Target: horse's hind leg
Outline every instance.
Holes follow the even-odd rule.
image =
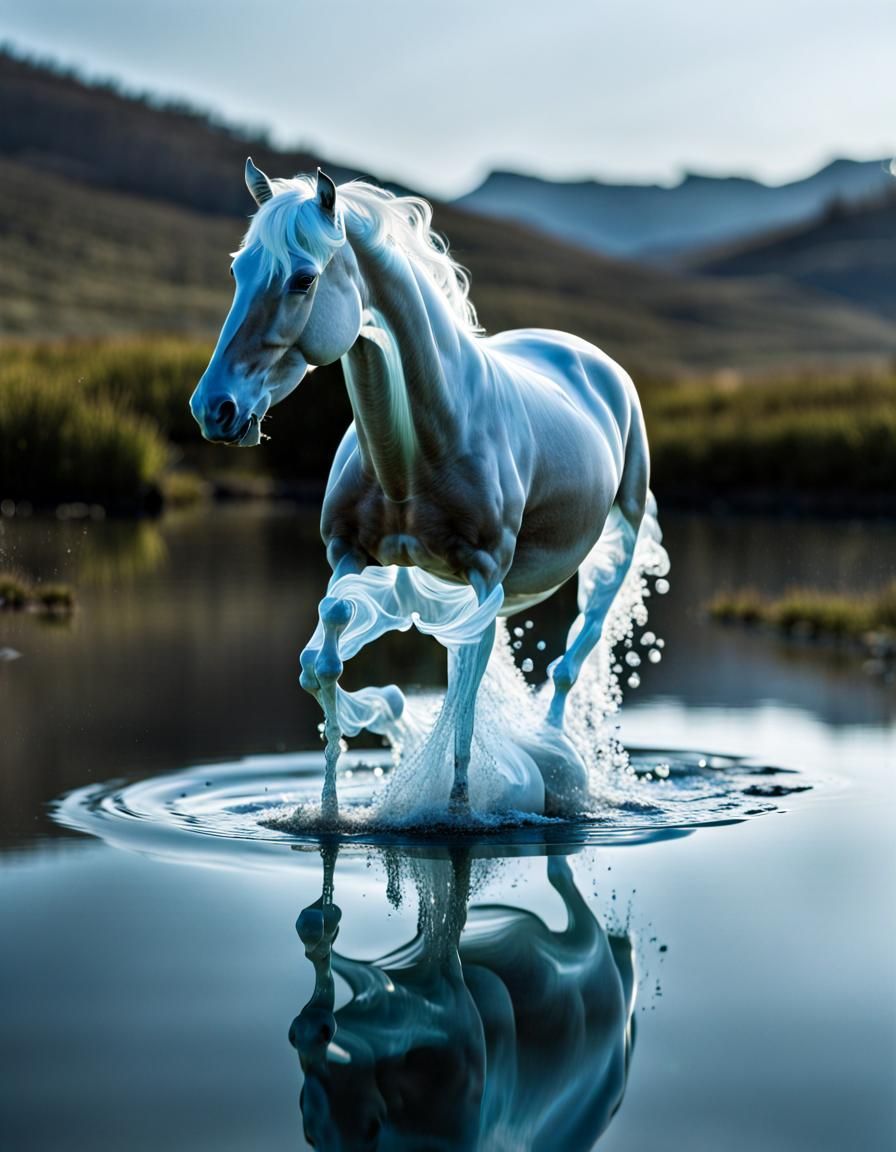
[[[577,680],[586,659],[600,639],[607,614],[630,569],[647,498],[647,466],[646,443],[641,436],[635,436],[627,447],[625,469],[617,497],[597,544],[579,571],[579,628],[570,642],[565,653],[551,668],[554,691],[548,714],[548,723],[562,729],[568,693]]]

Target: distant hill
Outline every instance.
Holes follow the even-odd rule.
[[[0,51],[0,156],[84,183],[162,200],[207,213],[244,216],[248,210],[246,190],[238,179],[250,141],[256,163],[281,175],[314,170],[322,158],[304,151],[278,152],[265,140],[211,120],[205,114],[186,107],[127,96],[108,84],[86,83],[74,75]],[[327,168],[338,181],[348,179],[360,173],[328,162]]]
[[[672,254],[762,234],[772,229],[815,219],[833,201],[852,205],[884,193],[893,180],[884,161],[860,162],[840,158],[806,179],[774,187],[751,179],[688,175],[676,186],[610,184],[595,181],[555,182],[510,172],[494,172],[478,188],[457,200],[457,206],[489,216],[514,220],[589,249],[613,255],[658,260]]]
[[[772,277],[800,285],[875,311],[892,320],[896,320],[896,193],[896,189],[891,194],[868,204],[852,207],[836,204],[812,224],[778,232],[750,242],[695,256],[686,265],[693,270],[716,276],[747,278]]]
[[[242,182],[242,167],[248,151],[274,176],[312,168],[319,158],[300,153],[284,153],[185,109],[159,106],[0,54],[0,335],[28,337],[91,336],[143,331],[178,331],[210,336],[218,330],[229,303],[228,253],[237,245],[253,206]],[[896,330],[879,317],[797,285],[683,275],[621,263],[545,237],[515,223],[484,218],[453,205],[437,204],[435,221],[473,275],[473,297],[488,330],[531,325],[565,328],[597,343],[638,373],[670,373],[724,367],[760,369],[782,364],[889,357],[896,354]],[[326,163],[339,179],[353,170]]]

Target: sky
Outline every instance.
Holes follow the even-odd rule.
[[[774,183],[802,176],[838,155],[872,159],[896,153],[896,0],[493,0],[141,0],[0,0],[0,38],[16,48],[54,57],[92,76],[115,77],[129,87],[184,98],[238,123],[266,127],[280,145],[308,144],[322,155],[442,196],[457,195],[475,186],[492,168],[509,168],[551,177],[673,182],[685,171],[750,174]]]

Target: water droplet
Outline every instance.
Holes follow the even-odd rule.
[[[654,648],[648,652],[648,658],[651,663],[656,664],[660,662],[662,658],[661,652],[658,649]]]
[[[514,652],[519,652],[520,648],[522,648],[523,644],[522,640],[514,640],[513,644],[513,648]]]
[[[521,664],[521,668],[524,673],[529,673],[533,671],[534,667],[534,662],[529,658],[525,658]]]
[[[638,667],[641,662],[640,656],[634,651],[630,651],[626,653],[625,660],[630,667]]]
[[[665,645],[665,641],[661,638],[656,639],[656,648],[663,649]]]
[[[640,677],[637,672],[633,672],[628,678],[627,682],[629,687],[633,688],[637,688],[640,684]]]
[[[515,627],[513,630],[513,635],[518,638],[522,638],[524,634],[523,628],[519,627]]]
[[[382,767],[378,766],[374,768],[373,773],[375,777],[379,778],[383,776],[383,771]]]
[[[656,580],[655,587],[656,592],[661,595],[667,594],[670,589],[669,581],[664,578],[660,578]]]
[[[656,776],[661,779],[667,779],[670,773],[670,766],[666,763],[659,763],[654,770]]]
[[[620,674],[623,670],[623,666],[619,663],[615,663],[612,668],[612,670],[616,675]]]
[[[544,651],[546,648],[546,642],[543,640],[539,640],[536,645],[537,651]]]
[[[701,757],[698,761],[698,767],[703,768],[707,768],[707,760]]]
[[[651,631],[646,631],[641,638],[641,644],[644,646],[649,647],[655,644],[656,640],[655,634]]]
[[[530,630],[534,627],[534,623],[531,619],[527,619],[524,623],[524,627],[528,630]]]

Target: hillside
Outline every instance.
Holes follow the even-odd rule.
[[[0,156],[48,173],[58,174],[79,182],[156,199],[213,214],[242,215],[247,211],[245,189],[233,176],[241,171],[247,151],[247,136],[241,131],[212,121],[203,114],[179,106],[163,105],[125,95],[108,85],[83,82],[75,76],[0,52]],[[250,139],[254,158],[259,164],[287,174],[314,169],[321,158],[302,151],[278,153],[256,135]],[[359,173],[337,165],[327,164],[335,179],[344,180]]]
[[[692,270],[715,276],[746,278],[773,277],[816,290],[877,312],[890,320],[896,320],[896,194],[851,209],[837,206],[809,225],[776,233],[742,245],[699,255],[688,263]]]
[[[228,306],[231,291],[226,265],[253,207],[242,181],[242,167],[248,150],[275,175],[309,168],[317,159],[300,153],[277,153],[256,140],[183,109],[162,107],[0,54],[0,335],[45,338],[162,331],[215,335]],[[567,328],[601,345],[639,373],[661,374],[729,366],[753,371],[784,363],[880,358],[896,354],[896,332],[880,318],[796,285],[681,275],[614,261],[535,233],[515,223],[484,218],[451,205],[436,205],[435,223],[473,274],[473,296],[488,330],[528,325]],[[338,179],[352,174],[326,162]]]
[[[896,331],[876,318],[782,286],[679,277],[614,262],[541,238],[516,225],[482,220],[447,206],[438,206],[435,223],[451,238],[454,251],[473,273],[473,297],[488,330],[527,325],[568,328],[596,342],[640,372],[673,372],[728,364],[757,369],[781,360],[847,359],[896,353]],[[164,203],[88,187],[17,164],[0,160],[0,333],[10,336],[90,336],[165,330],[211,336],[217,331],[229,305],[228,254],[238,243],[246,221],[198,213]]]
[[[837,160],[806,179],[774,187],[751,179],[688,175],[676,186],[610,184],[595,181],[555,182],[510,172],[493,172],[480,186],[457,201],[458,206],[487,216],[515,220],[589,249],[619,256],[658,259],[683,251],[762,234],[771,229],[808,221],[818,216],[831,202],[857,203],[884,192],[892,179],[884,162]]]

